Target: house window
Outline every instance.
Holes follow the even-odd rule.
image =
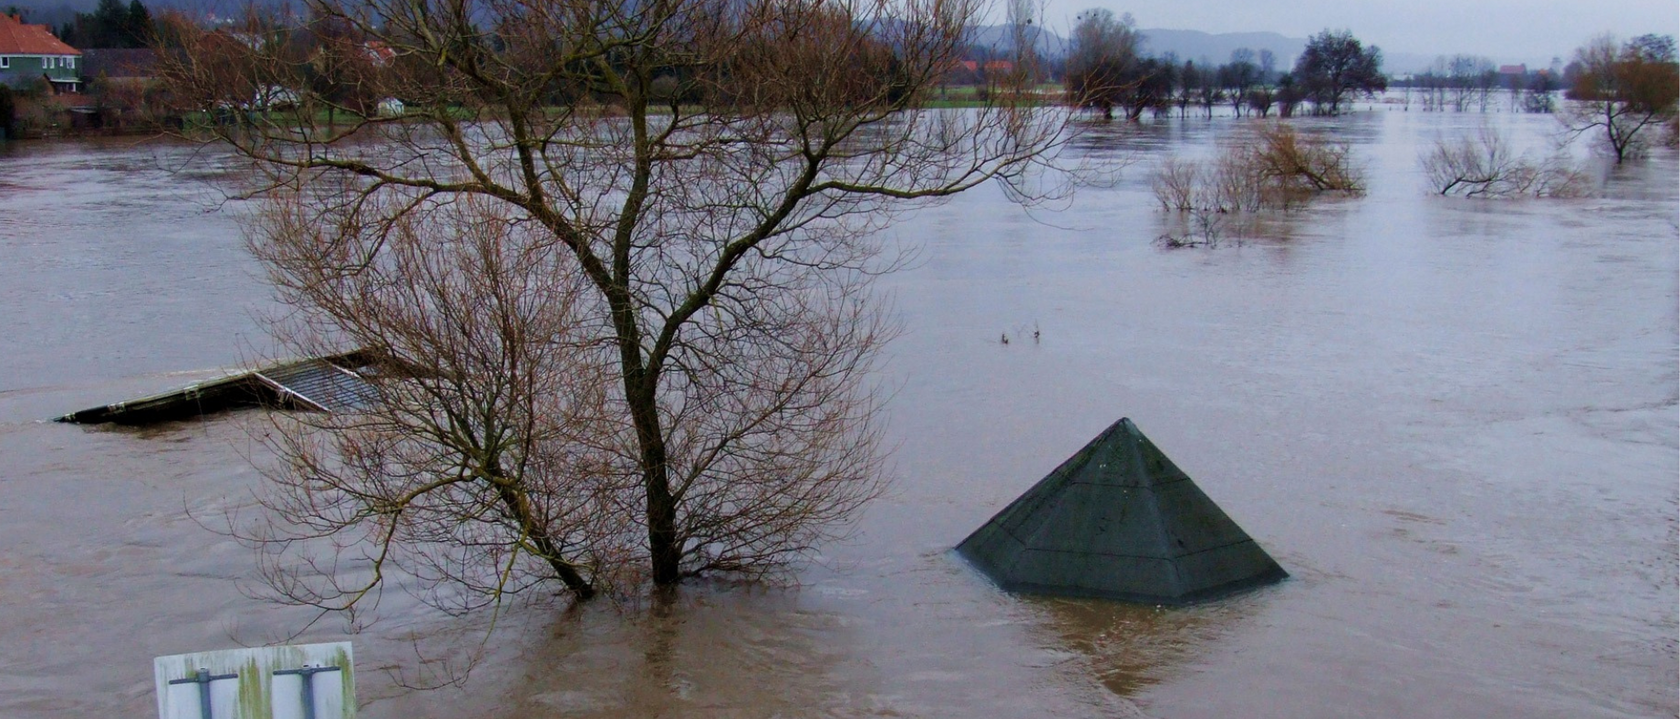
[[[6,69],[10,67],[10,57],[0,56],[0,69]]]

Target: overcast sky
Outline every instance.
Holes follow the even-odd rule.
[[[1568,56],[1574,48],[1593,36],[1607,31],[1625,37],[1648,33],[1675,34],[1680,31],[1680,3],[1675,0],[1418,0],[1369,2],[1364,0],[1047,0],[1045,11],[1048,26],[1061,32],[1071,25],[1074,14],[1089,7],[1106,7],[1117,15],[1131,11],[1140,27],[1197,30],[1213,33],[1270,31],[1293,37],[1305,37],[1325,28],[1348,29],[1364,42],[1382,47],[1387,52],[1435,54],[1469,53],[1509,61]]]

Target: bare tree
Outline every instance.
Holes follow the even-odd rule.
[[[1261,82],[1261,70],[1253,63],[1254,51],[1248,48],[1239,48],[1232,52],[1230,63],[1219,67],[1218,72],[1220,83],[1226,91],[1226,98],[1232,103],[1234,115],[1241,118],[1244,108],[1250,104],[1250,94],[1255,86]]]
[[[1199,181],[1200,167],[1197,163],[1168,156],[1158,167],[1150,182],[1151,188],[1164,211],[1188,211],[1196,207],[1196,194]]]
[[[1363,173],[1353,164],[1351,147],[1346,143],[1300,134],[1289,124],[1274,123],[1263,126],[1251,137],[1235,145],[1227,154],[1259,177],[1263,203],[1278,206],[1287,206],[1308,197],[1324,193],[1335,193],[1352,196],[1364,195],[1365,189]]]
[[[1193,60],[1187,60],[1177,69],[1172,100],[1178,106],[1180,119],[1188,116],[1188,108],[1195,101],[1199,87],[1205,80],[1205,71],[1197,68]]]
[[[1587,193],[1591,183],[1584,173],[1570,165],[1566,157],[1555,157],[1542,162],[1536,162],[1514,151],[1503,137],[1491,127],[1483,127],[1473,136],[1466,136],[1454,143],[1440,139],[1419,159],[1432,189],[1439,194],[1486,198],[1504,198],[1528,195],[1538,197],[1577,197]]]
[[[378,595],[387,576],[406,573],[422,580],[422,597],[447,610],[467,610],[552,579],[578,598],[589,598],[621,572],[613,556],[634,539],[612,523],[633,484],[611,443],[610,378],[582,312],[588,295],[572,257],[533,226],[482,198],[422,202],[396,216],[378,233],[345,232],[323,223],[318,200],[302,193],[274,194],[254,226],[252,247],[289,304],[304,311],[278,327],[293,348],[307,352],[330,352],[345,343],[376,349],[360,370],[378,395],[360,412],[278,415],[266,439],[281,461],[266,471],[273,482],[258,496],[267,513],[235,532],[262,549],[264,577],[280,597],[324,609],[352,610]],[[326,547],[296,539],[330,539]],[[341,213],[327,213],[332,220],[355,221]]]
[[[1548,114],[1555,111],[1556,105],[1553,93],[1559,88],[1554,72],[1542,70],[1533,73],[1525,88],[1522,104],[1523,111],[1533,113],[1543,113]]]
[[[380,385],[397,401],[416,391],[432,415],[401,421],[386,411],[316,423],[281,447],[281,485],[299,488],[269,535],[281,549],[295,536],[347,537],[353,527],[380,541],[412,539],[438,558],[404,568],[494,597],[520,576],[532,587],[559,581],[577,597],[643,577],[662,587],[708,571],[757,572],[789,560],[837,527],[877,488],[874,400],[860,383],[888,330],[872,312],[867,279],[891,264],[871,237],[898,212],[998,179],[1017,200],[1042,197],[1033,169],[1065,139],[1067,117],[1018,87],[1002,86],[987,107],[961,111],[923,110],[920,105],[958,58],[978,6],[965,0],[655,0],[651,2],[314,0],[312,14],[345,22],[393,58],[363,79],[373,96],[400,99],[407,113],[383,118],[319,93],[302,92],[295,113],[249,107],[254,89],[306,87],[305,66],[276,43],[220,29],[178,28],[184,51],[167,57],[161,72],[175,98],[197,110],[192,128],[254,160],[260,182],[248,193],[271,206],[251,239],[288,301],[328,341],[365,343],[396,380]],[[352,605],[378,585],[382,573],[338,593],[344,575],[367,579],[367,562],[320,566],[326,593],[282,583],[284,593],[334,609]],[[558,275],[553,288],[523,294],[485,276],[484,253],[510,253]],[[395,509],[387,483],[406,496],[448,482],[446,508],[429,515]],[[461,245],[487,247],[429,265],[426,250],[405,264],[402,249]],[[436,313],[384,311],[380,292],[420,292],[413,302]],[[344,501],[318,509],[307,502],[325,469]],[[328,106],[354,122],[325,128],[312,120]],[[415,536],[397,530],[393,511],[420,525]],[[522,487],[529,519],[502,490]],[[452,291],[468,296],[446,313],[438,301]],[[378,442],[362,442],[360,421],[371,422]],[[516,388],[501,374],[530,372]]]
[[[1275,81],[1276,61],[1276,56],[1274,52],[1268,49],[1261,49],[1258,56],[1258,60],[1260,68],[1260,82],[1263,84],[1269,84]]]
[[[1642,152],[1648,140],[1646,129],[1660,128],[1673,122],[1680,93],[1680,74],[1677,70],[1676,47],[1673,37],[1648,35],[1635,38],[1619,47],[1612,36],[1600,36],[1579,49],[1572,67],[1573,80],[1566,94],[1570,101],[1558,115],[1572,136],[1598,132],[1618,164]]]
[[[1368,96],[1387,88],[1387,79],[1381,72],[1382,59],[1380,49],[1374,46],[1367,48],[1347,30],[1332,32],[1327,29],[1310,38],[1296,63],[1294,73],[1295,81],[1314,103],[1314,114],[1337,115],[1345,102],[1362,95]]]
[[[1135,28],[1135,22],[1129,13],[1117,19],[1110,10],[1095,8],[1079,13],[1071,38],[1064,82],[1072,105],[1102,110],[1105,118],[1112,119],[1115,107],[1126,103],[1126,92],[1135,88],[1143,78],[1143,59],[1140,54],[1141,38]],[[1134,119],[1143,112],[1141,106],[1129,118]]]
[[[1485,57],[1461,54],[1453,56],[1444,62],[1446,77],[1445,81],[1452,91],[1451,105],[1456,112],[1465,112],[1473,105],[1478,105],[1481,111],[1486,112],[1491,89],[1490,82],[1497,80],[1497,73],[1492,61]],[[1437,60],[1437,66],[1443,65],[1442,61]]]
[[[1248,105],[1251,111],[1258,113],[1261,118],[1268,117],[1276,100],[1276,95],[1273,89],[1264,85],[1258,85],[1248,92]]]
[[[1364,193],[1363,176],[1352,162],[1350,146],[1300,134],[1287,123],[1266,123],[1222,145],[1211,166],[1170,158],[1159,165],[1150,185],[1164,211],[1222,214],[1293,209],[1314,197],[1326,194],[1357,196]]]

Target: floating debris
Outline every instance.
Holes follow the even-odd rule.
[[[193,384],[173,391],[79,411],[59,417],[55,421],[86,424],[113,423],[135,425],[172,421],[238,408],[263,407],[313,411],[341,412],[370,406],[377,393],[363,375],[369,364],[367,352],[356,352],[278,363]]]
[[[957,546],[957,551],[1007,590],[1042,594],[1095,597],[1160,604],[1186,604],[1212,599],[1286,578],[1287,573],[1127,419],[1122,418]]]

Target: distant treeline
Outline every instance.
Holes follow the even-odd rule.
[[[58,34],[61,39],[71,46],[79,48],[140,48],[148,46],[153,34],[153,25],[150,10],[139,0],[131,0],[126,6],[119,0],[100,0],[93,13],[77,13],[75,19],[60,26]]]
[[[120,0],[100,0],[92,12],[75,12],[65,5],[49,10],[29,10],[13,5],[5,8],[4,13],[21,17],[27,22],[55,24],[57,37],[77,49],[130,49],[148,47],[153,35],[152,13],[141,0],[131,0],[126,5]],[[66,14],[70,17],[59,22]]]

